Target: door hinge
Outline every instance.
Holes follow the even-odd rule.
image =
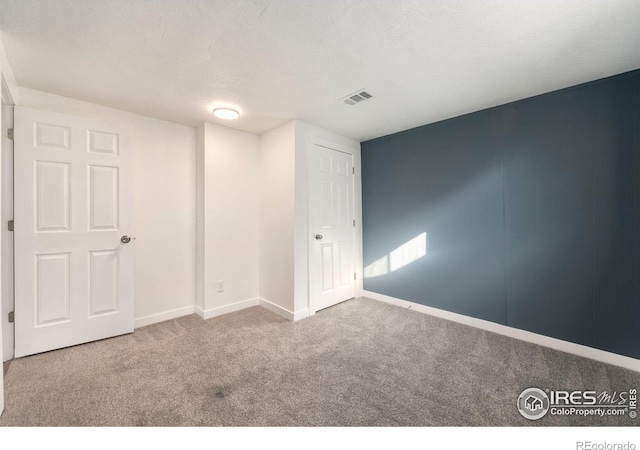
[[[14,231],[14,220],[9,220],[8,223],[8,231]]]
[[[356,226],[355,219],[353,221],[353,226],[355,227]]]
[[[14,138],[14,129],[12,128],[8,128],[7,131],[7,138],[11,140],[15,139]]]
[[[8,323],[14,323],[14,312],[12,311],[8,313]]]
[[[355,174],[355,167],[352,167],[352,174]]]
[[[354,273],[354,280],[356,280],[356,273]]]

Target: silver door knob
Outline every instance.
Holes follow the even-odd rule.
[[[131,241],[131,237],[125,235],[120,238],[121,242],[125,244],[129,243]]]
[[[316,240],[322,240],[323,238],[323,236],[319,234],[316,234],[315,237]]]

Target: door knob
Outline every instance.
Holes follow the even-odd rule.
[[[125,244],[129,243],[131,241],[131,237],[125,235],[120,238],[121,242]]]
[[[315,237],[316,240],[322,240],[323,238],[323,236],[319,234],[316,234]]]

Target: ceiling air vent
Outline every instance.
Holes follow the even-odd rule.
[[[352,106],[363,102],[372,98],[372,94],[364,90],[360,90],[341,99],[345,104]]]

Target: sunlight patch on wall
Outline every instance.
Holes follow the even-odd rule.
[[[389,255],[390,257],[390,271],[393,272],[425,256],[426,254],[426,232],[421,234],[392,251]]]
[[[386,255],[367,266],[364,270],[364,278],[372,278],[382,276],[400,269],[412,263],[426,255],[427,243],[427,233],[424,232],[403,244],[391,252],[388,256]]]
[[[364,269],[364,278],[372,278],[380,276],[385,275],[389,272],[389,265],[388,256],[386,255],[381,258],[375,261],[369,265]]]

